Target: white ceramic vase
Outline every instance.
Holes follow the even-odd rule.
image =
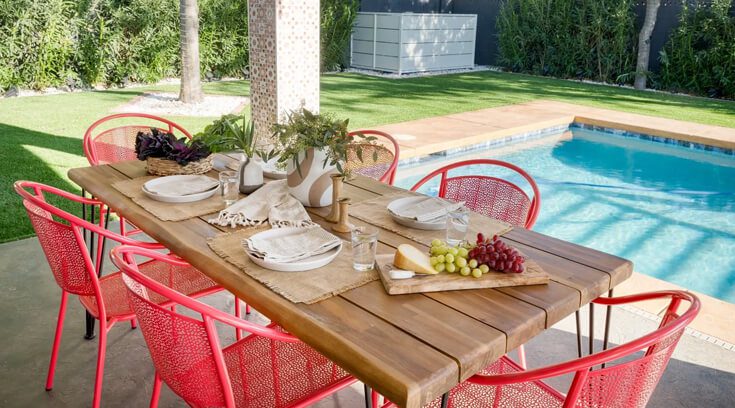
[[[299,154],[298,158],[299,162],[300,172],[291,159],[287,164],[287,182],[290,194],[300,201],[304,205],[310,207],[323,207],[331,204],[332,198],[332,181],[330,175],[337,172],[335,167],[328,164],[324,165],[326,154],[322,149],[315,149],[311,148]]]
[[[238,175],[238,184],[240,192],[244,194],[249,194],[261,187],[264,183],[263,176],[263,171],[261,165],[255,160],[246,156],[240,164]]]

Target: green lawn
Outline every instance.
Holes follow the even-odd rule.
[[[542,99],[551,99],[598,107],[735,128],[735,102],[663,94],[506,73],[482,72],[443,76],[393,80],[350,74],[325,75],[322,79],[322,111],[330,111],[351,119],[351,127],[358,128]],[[84,131],[95,120],[110,113],[113,108],[149,90],[177,91],[177,86],[152,86],[143,88],[6,99],[0,100],[0,140],[2,144],[0,159],[0,179],[3,188],[0,192],[0,243],[32,235],[32,230],[12,188],[13,180],[24,179],[38,181],[73,191],[79,191],[66,175],[69,168],[87,165],[82,152],[81,141]],[[206,83],[205,91],[212,94],[247,95],[249,90],[247,81]],[[214,118],[171,117],[194,134]],[[76,206],[69,210],[77,211]]]

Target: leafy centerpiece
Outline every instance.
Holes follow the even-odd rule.
[[[149,132],[139,132],[136,137],[135,150],[138,160],[146,160],[147,171],[151,174],[157,175],[194,174],[203,174],[212,169],[211,152],[208,146],[201,141],[189,140],[182,138],[177,139],[175,135],[156,128],[151,128]]]
[[[227,114],[216,120],[195,136],[194,140],[205,144],[214,152],[230,152],[237,151],[242,152],[245,156],[238,169],[239,190],[247,195],[263,185],[263,171],[259,163],[253,159],[257,157],[266,162],[272,159],[275,151],[266,152],[257,148],[257,139],[255,135],[253,123],[244,115]]]
[[[330,204],[332,199],[332,174],[337,173],[349,178],[350,172],[346,165],[349,149],[356,147],[358,159],[363,160],[361,146],[374,143],[376,137],[348,132],[349,119],[341,120],[335,118],[330,114],[316,114],[302,108],[289,114],[286,123],[273,125],[273,133],[280,147],[279,165],[286,167],[289,192],[306,206],[322,207]]]

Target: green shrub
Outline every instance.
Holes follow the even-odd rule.
[[[68,0],[0,0],[0,77],[0,89],[13,85],[37,88],[60,85],[70,80],[80,80],[86,84],[120,84],[128,81],[154,82],[166,77],[177,76],[180,71],[178,0],[82,0],[77,2]],[[203,73],[210,77],[234,76],[241,77],[248,63],[247,18],[247,0],[199,0],[200,16],[200,58]]]
[[[500,64],[514,71],[566,78],[586,78],[607,82],[617,82],[635,69],[635,17],[632,0],[504,0],[497,21],[499,36]]]
[[[337,70],[345,67],[345,57],[353,25],[356,18],[359,7],[359,0],[321,0],[321,72]]]
[[[709,0],[705,2],[697,2],[690,5],[686,4],[681,14],[679,27],[674,31],[660,54],[661,68],[659,87],[669,90],[689,92],[712,97],[735,99],[735,16],[730,16],[730,11],[733,6],[733,0]]]
[[[6,88],[12,85],[25,85],[38,88],[61,84],[69,78],[73,79],[75,75],[67,63],[74,51],[75,26],[68,21],[74,17],[74,2],[66,0],[0,0],[0,53],[0,88]]]

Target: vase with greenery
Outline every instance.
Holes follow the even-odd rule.
[[[362,160],[362,152],[360,146],[374,142],[376,137],[348,133],[349,120],[336,119],[332,114],[316,114],[302,108],[289,114],[286,122],[282,124],[274,124],[273,131],[277,142],[280,147],[278,164],[286,168],[289,192],[306,206],[322,207],[331,204],[332,188],[331,174],[338,173],[346,177],[350,176],[349,171],[345,165],[348,155],[348,149],[358,146],[357,156]]]
[[[270,160],[275,152],[266,152],[256,149],[256,138],[253,123],[244,115],[227,114],[216,120],[195,136],[193,140],[200,140],[214,152],[240,151],[245,155],[238,169],[239,188],[241,192],[247,194],[252,192],[263,185],[263,171],[259,163],[255,159],[256,155],[264,161]]]

